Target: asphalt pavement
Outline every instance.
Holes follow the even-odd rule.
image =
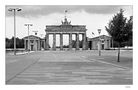
[[[121,53],[122,55],[121,60],[122,60],[121,64],[117,63],[116,62],[116,51],[102,51],[102,56],[98,56],[98,52],[96,51],[38,51],[40,52],[35,52],[28,54],[13,56],[15,55],[6,55],[6,84],[11,85],[62,85],[131,85],[133,84],[132,55],[133,57],[132,52],[126,52],[122,51]]]

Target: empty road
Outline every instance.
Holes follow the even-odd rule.
[[[91,85],[89,84],[96,85],[131,85],[133,81],[132,67],[132,63],[126,62],[126,64],[120,64],[109,62],[108,61],[112,60],[116,62],[115,50],[114,52],[109,51],[105,51],[102,55],[104,56],[99,57],[97,51],[40,51],[38,52],[34,52],[29,54],[13,56],[14,55],[6,55],[6,84],[13,85],[35,85],[33,84],[46,85]],[[132,52],[131,55],[127,52],[125,55],[122,50],[122,55],[121,59],[124,60],[128,59],[132,59]]]

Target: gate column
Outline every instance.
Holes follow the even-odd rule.
[[[63,50],[63,33],[60,33],[60,50]]]
[[[76,50],[79,50],[79,33],[77,33],[76,36]]]
[[[86,50],[86,33],[82,34],[83,38],[82,36],[83,40],[83,45],[82,49],[85,50]]]
[[[69,50],[72,50],[72,33],[69,33]]]
[[[45,49],[48,50],[49,50],[49,34],[47,32],[45,40]]]
[[[54,33],[53,36],[53,50],[56,50],[56,33]]]

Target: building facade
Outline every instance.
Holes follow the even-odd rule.
[[[80,49],[79,44],[79,37],[80,33],[82,35],[82,39],[83,43],[82,48],[84,50],[86,50],[86,32],[87,30],[85,25],[71,25],[71,22],[68,22],[67,18],[65,16],[64,22],[63,20],[61,25],[47,25],[45,30],[46,34],[45,39],[46,43],[45,41],[45,49],[48,50],[49,50],[49,35],[52,34],[53,36],[53,50],[56,50],[56,35],[59,34],[60,36],[60,50],[63,50],[63,35],[65,34],[69,36],[69,50],[72,50],[72,35],[74,34],[76,37],[76,50],[79,50]]]
[[[100,46],[101,50],[106,50],[111,48],[111,37],[110,36],[102,35],[97,37],[91,38],[88,39],[89,45],[90,50],[97,50],[98,48],[98,44],[100,41]]]
[[[32,35],[28,36],[27,36],[23,38],[24,40],[24,44],[25,48],[24,46],[25,50],[35,51],[42,50],[43,47],[45,43],[44,44],[45,40],[43,39],[42,39],[39,37]]]

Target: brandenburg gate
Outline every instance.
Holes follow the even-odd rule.
[[[79,50],[80,46],[79,48],[79,34],[82,34],[82,42],[83,42],[82,46],[82,50],[86,50],[86,30],[87,30],[85,25],[71,25],[71,22],[68,22],[67,18],[65,16],[64,22],[63,20],[61,25],[47,25],[45,30],[46,32],[45,41],[46,39],[45,44],[45,50],[49,50],[49,35],[52,34],[53,34],[53,50],[56,50],[56,34],[59,34],[60,36],[60,50],[63,50],[63,34],[65,34],[69,35],[69,50],[72,50],[72,34],[75,34],[76,40],[76,50]]]

